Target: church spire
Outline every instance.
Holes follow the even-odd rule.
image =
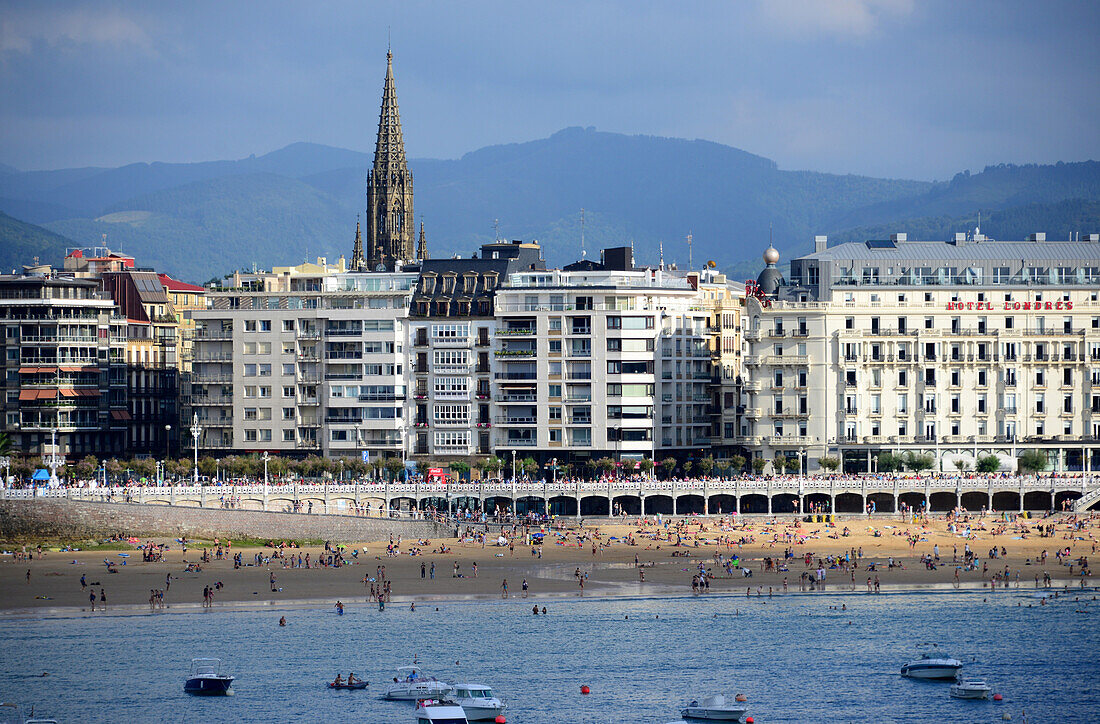
[[[359,219],[357,215],[357,220],[356,231],[353,250],[350,266],[350,271],[366,271],[365,266],[365,262],[363,252],[361,230]]]
[[[387,52],[387,66],[378,125],[374,162],[367,179],[367,218],[368,263],[371,270],[377,269],[379,265],[393,266],[400,261],[408,261],[413,259],[413,194],[412,177],[408,170],[393,73],[392,52]]]
[[[420,226],[419,236],[417,250],[417,259],[423,261],[430,258],[428,254],[423,220],[422,219]]]

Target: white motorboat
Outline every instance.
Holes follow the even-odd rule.
[[[383,699],[413,701],[423,699],[433,699],[450,692],[452,686],[427,675],[417,666],[398,667],[398,674],[382,693]]]
[[[693,701],[681,711],[681,717],[686,720],[707,720],[730,721],[740,721],[747,712],[747,708],[739,704],[728,704],[724,696],[719,695],[706,696],[702,701]]]
[[[214,658],[197,658],[192,660],[190,673],[184,687],[184,691],[189,694],[206,696],[217,695],[229,695],[233,694],[232,687],[235,677],[221,672],[222,663],[220,659]]]
[[[985,682],[981,680],[971,679],[962,681],[953,685],[950,690],[950,695],[955,698],[966,699],[988,699],[992,692],[992,688]]]
[[[17,704],[5,702],[0,704],[0,724],[58,724],[56,719],[35,717],[34,708],[32,707],[28,718],[25,717],[20,706]]]
[[[445,702],[461,706],[470,721],[476,721],[493,720],[504,712],[505,704],[494,695],[490,687],[477,684],[454,684],[451,693],[443,697]]]
[[[901,667],[901,675],[914,679],[957,679],[963,666],[962,661],[934,652],[922,654],[920,658]]]
[[[427,698],[418,701],[416,709],[416,724],[470,724],[461,706],[451,705],[434,698]]]

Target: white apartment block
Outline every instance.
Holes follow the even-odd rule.
[[[512,274],[496,296],[496,330],[493,339],[493,448],[503,459],[513,452],[544,462],[554,459],[580,461],[608,456],[614,459],[656,458],[663,454],[708,455],[710,446],[711,358],[707,337],[710,311],[687,280],[656,269],[613,271],[532,271]]]
[[[402,453],[409,423],[406,395],[408,376],[406,347],[408,310],[418,274],[392,273],[363,274],[335,272],[309,264],[293,272],[258,276],[244,281],[245,287],[213,291],[208,296],[208,309],[192,313],[195,321],[193,395],[191,401],[200,425],[199,453],[221,455],[227,451],[320,454],[330,456],[357,456],[366,450],[372,458]]]
[[[749,296],[745,312],[744,404],[739,441],[760,457],[805,456],[807,470],[816,470],[821,456],[839,457],[850,471],[874,471],[879,453],[933,455],[936,470],[955,471],[957,460],[972,470],[978,457],[995,454],[1008,470],[1022,449],[1042,449],[1054,470],[1096,470],[1100,462],[1100,237],[1093,235],[1080,242],[1051,242],[1039,234],[1024,242],[1000,242],[960,234],[952,242],[913,242],[898,234],[889,241],[843,244],[830,248],[820,236],[815,253],[793,260],[790,280],[781,279],[774,248],[766,253],[759,294]]]

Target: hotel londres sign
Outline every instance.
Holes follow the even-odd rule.
[[[1004,301],[1002,310],[1013,311],[1068,311],[1073,309],[1073,303],[1069,301],[1021,301]],[[994,310],[993,302],[963,302],[947,302],[946,307],[947,311]]]

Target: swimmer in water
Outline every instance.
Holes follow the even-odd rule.
[[[282,616],[279,621],[279,625],[280,627],[284,627],[288,624],[287,623],[285,616]]]

